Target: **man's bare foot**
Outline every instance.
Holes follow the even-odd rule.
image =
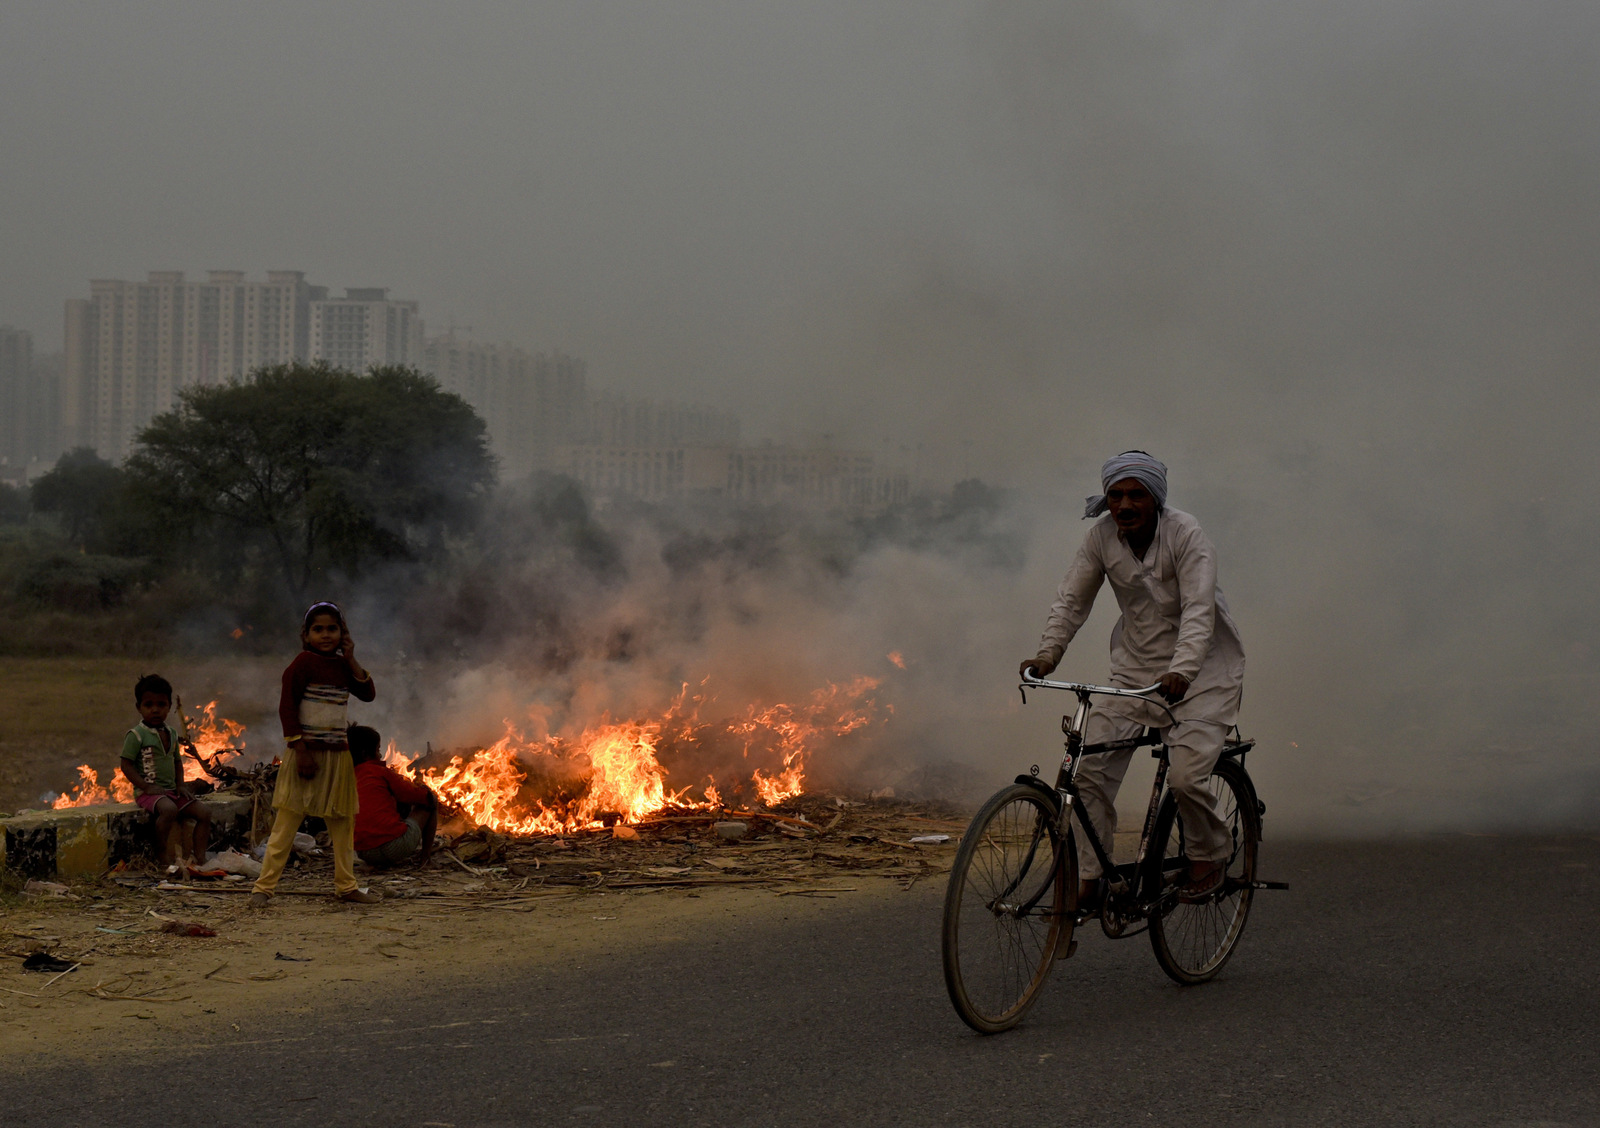
[[[338,895],[338,899],[343,902],[361,904],[380,904],[383,898],[379,895],[368,890],[358,888]]]
[[[265,908],[271,903],[271,895],[259,892],[253,892],[249,898],[247,903],[247,907],[253,909],[260,909]]]

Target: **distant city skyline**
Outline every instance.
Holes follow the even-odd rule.
[[[210,270],[196,280],[180,269],[149,270],[144,280],[90,279],[88,296],[65,299],[60,356],[35,355],[32,333],[10,329],[0,332],[0,466],[12,481],[37,477],[65,451],[84,446],[115,463],[128,456],[150,419],[175,407],[184,388],[242,379],[260,368],[303,360],[358,372],[385,365],[415,366],[467,401],[482,417],[504,474],[516,478],[541,469],[572,475],[598,496],[656,500],[688,493],[718,493],[747,502],[780,500],[860,507],[902,500],[911,489],[905,467],[863,450],[840,450],[826,438],[821,444],[745,446],[739,417],[731,411],[683,401],[667,387],[650,396],[589,387],[585,361],[556,350],[535,351],[514,343],[474,341],[452,322],[444,333],[428,336],[420,300],[391,297],[387,286],[346,287],[338,297],[299,270],[270,270],[258,281],[240,269]]]

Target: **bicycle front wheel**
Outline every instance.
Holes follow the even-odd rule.
[[[1014,1027],[1034,1001],[1046,981],[1057,946],[1070,941],[1069,892],[1076,893],[1076,860],[1068,837],[1063,839],[1053,803],[1036,788],[1016,783],[993,796],[975,816],[958,849],[947,888],[943,925],[943,968],[949,996],[962,1020],[980,1033],[995,1033]]]
[[[1207,784],[1232,841],[1223,884],[1218,892],[1197,904],[1179,902],[1178,893],[1187,871],[1182,820],[1173,792],[1166,794],[1156,821],[1149,864],[1154,864],[1146,889],[1159,889],[1159,903],[1151,914],[1149,931],[1156,959],[1168,976],[1182,984],[1198,984],[1214,978],[1231,955],[1245,925],[1253,899],[1260,825],[1254,790],[1242,766],[1232,759],[1220,760]]]

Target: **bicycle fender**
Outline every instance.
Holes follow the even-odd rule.
[[[1035,776],[1027,775],[1020,775],[1015,778],[1015,783],[1030,787],[1040,792],[1042,796],[1047,796],[1054,810],[1059,814],[1060,808],[1060,794],[1053,788]]]

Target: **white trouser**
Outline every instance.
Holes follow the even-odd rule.
[[[1170,767],[1167,782],[1176,795],[1187,857],[1192,861],[1224,862],[1231,853],[1232,841],[1227,824],[1218,815],[1215,796],[1208,783],[1225,741],[1228,726],[1204,721],[1186,720],[1163,731],[1169,750]],[[1106,853],[1113,853],[1116,824],[1115,799],[1133,754],[1132,749],[1084,756],[1076,776],[1077,787]],[[1095,708],[1086,722],[1085,744],[1096,744],[1139,736],[1145,726]],[[1080,875],[1085,880],[1101,876],[1101,865],[1080,827],[1077,832]],[[1162,845],[1153,843],[1151,849],[1160,849]]]

